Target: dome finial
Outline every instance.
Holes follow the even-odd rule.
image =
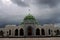
[[[29,10],[30,12],[30,7]]]
[[[30,15],[30,10],[31,12],[30,8],[28,10]]]

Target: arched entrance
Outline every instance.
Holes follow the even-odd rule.
[[[38,27],[36,30],[36,35],[40,35],[40,29]]]
[[[43,29],[41,29],[41,34],[44,35],[45,35],[45,30]]]
[[[20,32],[20,36],[23,36],[24,35],[24,31],[21,27]]]
[[[32,34],[32,27],[30,25],[27,29],[27,35],[31,36]]]
[[[18,29],[16,29],[15,32],[15,36],[18,36]]]

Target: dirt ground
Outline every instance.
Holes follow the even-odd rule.
[[[60,37],[56,37],[54,38],[0,38],[0,40],[60,40]]]

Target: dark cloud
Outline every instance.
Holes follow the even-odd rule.
[[[56,10],[49,15],[47,14],[49,18],[45,19],[47,18],[43,18],[43,19],[37,17],[37,19],[40,23],[41,24],[52,24],[50,23],[54,24],[53,23],[55,24],[60,23],[60,11],[58,10]],[[43,17],[44,17],[44,16],[43,15]]]
[[[60,0],[37,0],[34,2],[38,5],[42,4],[40,5],[46,5],[47,7],[47,5],[51,7],[53,7],[57,6],[60,2]]]
[[[30,6],[29,5],[29,4],[24,1],[24,2],[20,0],[11,0],[11,1],[19,6],[26,7]]]
[[[23,2],[20,0],[11,0],[12,2],[20,6],[21,6],[25,7],[30,6],[29,3],[32,5],[33,4],[37,5],[40,6],[44,5],[45,8],[45,6],[52,7],[56,7],[60,2],[60,0],[24,0],[24,2]],[[32,3],[32,4],[31,4],[31,3]]]

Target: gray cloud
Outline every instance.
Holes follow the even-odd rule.
[[[0,0],[0,25],[13,24],[20,24],[21,20],[23,20],[24,16],[25,16],[29,13],[27,9],[29,9],[26,7],[29,7],[29,4],[31,9],[31,14],[35,16],[36,18],[40,23],[40,24],[51,23],[60,23],[60,2],[59,4],[60,0],[32,0],[32,4],[30,1],[26,0],[23,2],[20,0],[11,0],[12,2],[12,4],[8,5],[3,4]],[[17,4],[19,6],[14,5]],[[48,5],[48,6],[47,7],[47,5]],[[52,8],[51,9],[51,7],[52,7]]]

